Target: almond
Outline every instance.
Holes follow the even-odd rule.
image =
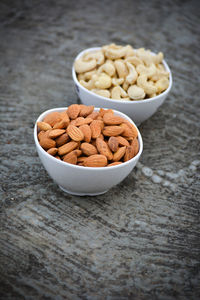
[[[132,148],[133,146],[134,152],[134,156],[136,156],[139,151],[139,143],[137,138],[134,138],[132,142],[131,143]]]
[[[135,151],[133,147],[132,146],[128,146],[127,148],[126,146],[126,149],[124,157],[124,161],[127,161],[133,158],[134,157],[134,153]]]
[[[77,158],[77,162],[79,163],[83,163],[88,157],[84,156],[81,156]]]
[[[121,162],[117,161],[119,162],[114,162],[107,165],[107,167],[118,165],[123,163]]]
[[[112,160],[113,156],[113,155],[106,142],[100,138],[97,138],[96,141],[96,146],[99,153],[107,157],[108,160]]]
[[[77,118],[80,112],[81,107],[77,104],[73,104],[69,106],[67,110],[67,113],[70,119],[72,119],[72,120]]]
[[[99,113],[99,115],[103,117],[105,113],[114,113],[112,109],[106,109],[100,108]]]
[[[44,136],[45,132],[46,131],[40,131],[38,134],[38,140],[40,141],[43,136]]]
[[[80,126],[85,124],[89,124],[94,120],[92,118],[88,118],[87,116],[87,118],[79,117],[76,119],[76,121],[74,125],[76,126]]]
[[[89,143],[91,140],[91,129],[89,125],[85,124],[83,125],[82,125],[78,128],[83,132],[84,136],[84,141]]]
[[[96,147],[94,145],[84,142],[86,143],[82,143],[80,149],[81,147],[82,152],[86,155],[88,156],[93,155],[98,153]]]
[[[130,146],[129,142],[124,138],[121,136],[117,136],[116,138],[120,146]]]
[[[94,154],[96,155],[92,155],[88,157],[88,158],[84,160],[83,164],[85,165],[83,166],[90,167],[105,167],[107,164],[107,160],[106,156],[99,154]]]
[[[119,143],[116,137],[112,136],[113,137],[110,137],[108,141],[108,145],[111,150],[111,151],[116,152],[118,149]]]
[[[71,164],[76,164],[77,162],[77,156],[74,152],[73,150],[72,152],[71,152],[67,154],[63,157],[63,161]]]
[[[122,146],[124,147],[120,147],[114,154],[113,157],[113,161],[115,161],[115,162],[120,160],[124,155],[127,147],[126,146]]]
[[[49,154],[53,156],[57,153],[58,149],[56,148],[51,148],[46,152]]]
[[[124,119],[119,116],[115,115],[112,113],[105,113],[103,117],[103,120],[106,125],[119,125],[123,123],[124,121]]]
[[[137,128],[127,120],[124,120],[124,123],[120,125],[124,128],[123,136],[128,137],[132,137],[134,138],[138,136]]]
[[[106,136],[117,136],[121,134],[122,134],[122,133],[124,129],[120,126],[105,126],[103,130],[103,134]]]
[[[84,135],[83,133],[79,128],[75,126],[70,124],[67,128],[67,132],[71,139],[75,141],[80,141],[84,139]]]
[[[67,128],[68,124],[69,126],[70,121],[68,116],[65,112],[65,115],[63,119],[59,122],[58,122],[52,127],[55,129],[60,129]]]
[[[69,135],[66,133],[63,134],[57,138],[55,139],[57,147],[59,147],[67,143],[70,139]]]
[[[72,151],[77,155],[75,156],[79,157],[82,153],[82,151],[78,149]]]
[[[45,122],[37,122],[37,125],[41,131],[46,131],[52,129],[51,125]]]
[[[61,155],[61,156],[66,154],[70,152],[76,148],[78,147],[78,143],[73,141],[72,141],[70,142],[69,142],[65,144],[58,148],[58,154]]]
[[[55,159],[56,157],[59,161],[60,160],[62,159],[58,156],[55,156]]]
[[[45,122],[49,124],[53,127],[54,125],[62,120],[61,114],[58,112],[53,112],[51,113],[46,116],[45,117],[43,120],[43,122]]]
[[[86,117],[91,118],[94,120],[95,118],[96,120],[99,115],[99,112],[94,111]]]
[[[100,136],[102,128],[102,122],[99,120],[93,120],[91,124],[90,125],[91,131],[91,135],[93,139],[94,139]]]
[[[42,137],[40,141],[40,144],[43,149],[47,150],[51,148],[55,148],[56,144],[56,143],[55,141],[51,139],[46,137]]]
[[[81,105],[80,113],[78,114],[82,117],[85,117],[92,113],[94,109],[94,106],[91,106]]]
[[[53,138],[53,139],[58,137],[67,131],[63,130],[65,129],[52,129],[49,133],[49,138]]]

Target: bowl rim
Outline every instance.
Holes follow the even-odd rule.
[[[92,171],[99,170],[109,170],[115,168],[121,168],[129,164],[133,161],[139,159],[143,151],[143,142],[141,134],[138,128],[134,122],[125,114],[119,111],[113,109],[114,113],[116,112],[119,115],[123,117],[132,123],[136,128],[138,132],[139,150],[139,151],[136,156],[129,160],[118,165],[107,167],[108,166],[102,167],[87,167],[70,164],[66,162],[59,160],[53,156],[49,154],[40,146],[37,135],[38,131],[37,124],[38,121],[42,121],[46,115],[47,115],[52,112],[58,111],[58,112],[67,110],[68,107],[59,107],[57,108],[53,108],[45,111],[41,114],[40,115],[35,122],[34,129],[34,139],[36,147],[37,148],[49,159],[55,162],[55,161],[59,164],[66,166],[66,165],[71,167],[73,168],[77,168],[83,170],[94,170]],[[95,107],[94,111],[101,109],[96,107]],[[108,108],[103,108],[106,109]]]
[[[154,97],[140,100],[131,100],[133,101],[127,100],[121,100],[113,99],[101,96],[87,89],[83,86],[80,83],[77,78],[76,73],[74,68],[74,64],[76,60],[82,56],[85,52],[90,52],[94,51],[99,50],[102,48],[100,47],[92,47],[81,51],[76,57],[74,60],[72,67],[72,76],[75,83],[80,88],[89,93],[90,95],[95,96],[100,99],[102,99],[108,101],[112,103],[130,104],[131,103],[145,103],[152,102],[152,101],[168,94],[172,87],[172,73],[166,61],[163,58],[163,64],[167,72],[168,71],[169,73],[169,85],[167,89],[165,91],[158,95]],[[155,53],[151,51],[151,53],[155,55]]]

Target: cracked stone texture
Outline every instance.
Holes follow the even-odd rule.
[[[111,300],[140,299],[179,300],[200,299],[200,192],[199,175],[200,163],[199,153],[200,111],[199,92],[200,14],[198,1],[63,1],[10,1],[3,0],[0,4],[0,82],[1,158],[0,170],[1,174],[0,261],[0,299],[66,299]],[[173,74],[173,88],[165,103],[153,117],[140,126],[144,144],[144,151],[138,165],[124,181],[104,195],[93,197],[78,197],[63,193],[49,177],[41,164],[37,155],[33,139],[33,126],[38,115],[45,110],[55,107],[67,106],[78,101],[73,87],[71,68],[74,57],[84,48],[103,45],[112,42],[123,44],[132,44],[135,48],[144,47],[157,51],[163,51]]]

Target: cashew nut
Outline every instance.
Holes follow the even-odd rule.
[[[110,75],[109,77],[106,73],[101,73],[95,83],[95,87],[99,89],[105,89],[110,87],[112,83],[111,79]]]
[[[91,59],[95,59],[97,64],[98,65],[102,65],[104,62],[104,55],[102,51],[101,50],[97,50],[97,51],[86,53],[83,58],[86,62],[87,61]]]
[[[164,77],[164,78],[159,79],[155,84],[155,85],[157,89],[157,93],[160,93],[167,89],[169,85],[169,81],[168,79]]]
[[[127,51],[126,47],[114,48],[115,47],[110,47],[106,49],[105,47],[104,50],[105,52],[104,53],[107,58],[112,59],[112,60],[121,58],[125,56]]]
[[[136,66],[140,64],[144,65],[143,61],[138,57],[136,56],[129,56],[131,57],[127,57],[126,62],[130,62],[132,64]]]
[[[93,75],[89,81],[82,80],[81,78],[80,83],[80,84],[84,86],[86,88],[90,90],[95,88],[95,82],[97,79],[98,78],[97,75]]]
[[[119,78],[123,78],[127,76],[128,75],[128,71],[126,66],[124,62],[121,60],[116,60],[114,63],[115,66],[118,74]]]
[[[122,98],[120,97],[126,97],[128,96],[126,92],[119,86],[115,86],[111,91],[111,97],[112,99],[116,99],[118,100]]]
[[[126,58],[131,57],[135,55],[135,52],[131,45],[127,45],[126,48],[126,57],[125,55]]]
[[[154,62],[153,56],[149,50],[145,50],[144,48],[141,48],[136,51],[136,55],[148,66],[152,63]]]
[[[96,89],[94,89],[91,91],[101,96],[108,98],[110,98],[110,91],[105,89],[98,89],[100,90]]]
[[[138,74],[135,69],[135,68],[131,63],[127,62],[126,61],[127,68],[128,66],[129,73],[127,77],[126,76],[126,81],[130,84],[132,84],[137,80]]]
[[[162,54],[164,53],[160,52],[158,54],[153,56],[153,60],[155,64],[160,64],[163,60],[164,55]]]
[[[143,88],[137,86],[137,85],[133,85],[129,87],[128,90],[128,94],[131,99],[136,100],[141,100],[145,97],[145,93]]]
[[[126,100],[137,100],[154,97],[168,88],[169,84],[169,72],[167,72],[163,64],[163,53],[161,52],[155,54],[150,51],[143,48],[135,49],[131,45],[121,46],[115,44],[111,44],[101,47],[101,49],[86,53],[82,57],[75,61],[74,66],[80,84],[86,88],[97,94],[107,98]]]
[[[126,92],[128,89],[129,85],[130,84],[126,81],[125,80],[122,86],[122,87]]]
[[[111,77],[115,74],[115,68],[114,64],[110,63],[111,62],[107,62],[101,66],[98,70],[97,73],[99,74],[104,71],[105,72]]]
[[[79,59],[75,61],[74,66],[76,72],[79,73],[87,72],[95,68],[97,63],[95,59],[92,59],[88,61],[84,61],[81,59]]]
[[[124,78],[112,78],[112,83],[115,87],[116,86],[123,84],[124,80]]]
[[[147,75],[143,74],[142,73],[139,77],[138,75],[137,81],[137,85],[143,89],[145,93],[149,95],[150,94],[156,93],[157,91],[157,90],[156,86],[152,84],[147,81]]]
[[[165,77],[166,78],[170,77],[169,76],[169,72],[164,71],[160,70],[157,69],[156,72],[151,78],[153,81],[158,81],[160,79]]]
[[[154,63],[152,63],[147,67],[146,67],[142,64],[138,65],[136,68],[137,71],[139,75],[143,74],[147,75],[148,78],[150,78],[155,75],[156,71],[157,71],[156,67]]]

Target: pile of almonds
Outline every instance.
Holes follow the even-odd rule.
[[[39,130],[38,139],[41,146],[48,154],[52,155],[56,158],[65,162],[76,165],[90,167],[101,167],[118,165],[129,160],[135,156],[139,152],[138,133],[136,127],[127,120],[114,114],[113,110],[109,109],[106,110],[101,108],[99,111],[94,111],[94,106],[87,106],[85,105],[71,104],[66,111],[60,112],[53,112],[44,117],[43,122],[36,122]]]

